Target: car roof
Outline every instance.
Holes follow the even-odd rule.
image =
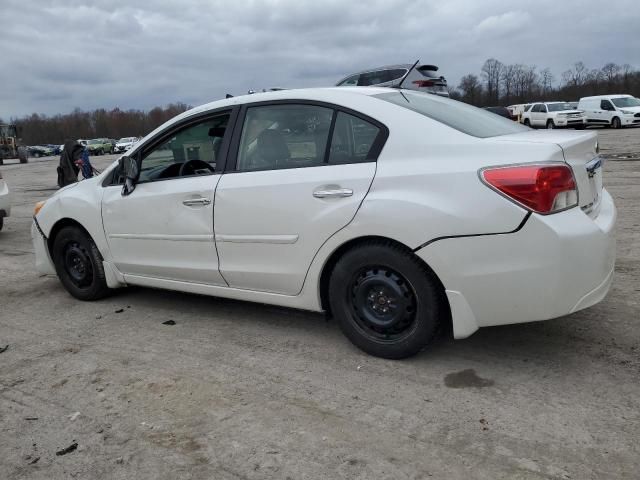
[[[632,97],[632,95],[626,94],[609,94],[607,95],[602,95],[583,97],[579,100],[581,101],[583,100],[600,99],[624,98],[631,97]]]

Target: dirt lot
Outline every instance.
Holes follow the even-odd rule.
[[[84,304],[71,298],[56,279],[36,277],[29,230],[33,204],[54,192],[56,159],[37,159],[26,165],[8,164],[0,168],[15,194],[13,215],[0,235],[0,347],[10,346],[0,357],[0,478],[5,479],[332,479],[518,478],[609,479],[638,478],[640,459],[640,130],[600,130],[602,151],[613,160],[605,164],[605,183],[619,206],[617,275],[611,293],[599,306],[548,322],[484,329],[464,341],[442,340],[433,349],[407,361],[387,361],[366,356],[349,344],[334,323],[320,315],[220,299],[144,289],[125,289],[105,301]],[[77,442],[77,449],[62,456],[55,453]],[[109,163],[105,156],[94,161],[99,168]]]

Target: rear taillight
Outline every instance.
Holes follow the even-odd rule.
[[[430,80],[416,80],[412,82],[415,85],[422,88],[423,87],[430,87],[435,86],[435,82]]]
[[[548,214],[567,209],[577,205],[578,199],[575,180],[569,166],[556,164],[552,165],[528,165],[492,168],[481,170],[481,177],[487,185],[506,196],[513,201],[532,211],[543,214]]]

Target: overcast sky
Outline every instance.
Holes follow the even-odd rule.
[[[267,87],[301,87],[331,85],[342,77],[357,70],[393,63],[411,63],[419,58],[422,63],[437,64],[451,86],[456,86],[462,74],[479,72],[484,60],[492,56],[504,62],[550,67],[558,81],[570,64],[581,59],[590,69],[611,61],[640,68],[640,0],[433,0],[334,0],[162,0],[100,0],[92,1],[2,0],[3,19],[0,34],[2,61],[0,68],[0,119],[37,112],[46,114],[65,113],[77,107],[82,109],[107,108],[148,108],[173,102],[197,105],[223,97],[226,92],[238,94]]]

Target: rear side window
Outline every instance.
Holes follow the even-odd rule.
[[[331,144],[328,162],[330,164],[335,164],[356,163],[369,161],[374,143],[380,132],[378,127],[358,117],[342,112],[338,112],[335,123]]]
[[[370,72],[361,74],[358,83],[359,86],[368,86],[381,84],[391,80],[388,70],[379,70],[381,71]]]
[[[358,80],[360,76],[361,75],[357,74],[350,77],[349,77],[338,84],[338,86],[357,86],[358,84]]]
[[[486,111],[461,102],[424,93],[403,90],[403,91],[385,93],[372,96],[418,113],[448,126],[463,133],[480,138],[485,138],[529,131],[529,128],[513,121]]]

